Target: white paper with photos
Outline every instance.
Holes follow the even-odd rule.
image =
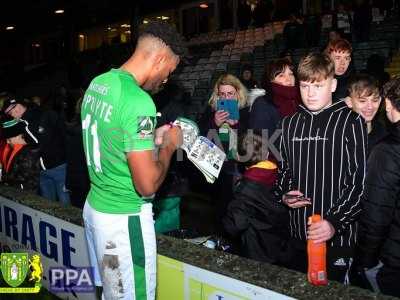
[[[213,183],[218,177],[226,156],[224,152],[208,139],[199,135],[199,130],[197,124],[190,119],[182,118],[178,118],[173,125],[180,126],[183,136],[183,143],[181,148],[186,151],[189,160],[202,172],[209,183]]]
[[[205,172],[208,176],[210,175],[215,178],[218,178],[221,169],[225,159],[226,155],[225,153],[209,140],[207,138],[200,136],[196,140],[189,155],[189,159],[197,165],[204,174]]]
[[[194,144],[199,134],[199,130],[197,124],[191,120],[184,118],[178,118],[174,123],[174,125],[178,126],[181,128],[183,137],[183,143],[181,147],[188,154],[190,153],[192,145]]]

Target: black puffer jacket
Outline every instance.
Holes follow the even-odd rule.
[[[394,268],[400,268],[400,121],[390,128],[389,135],[380,144],[375,147],[370,155],[368,162],[368,169],[363,204],[363,211],[360,221],[360,227],[358,259],[358,265],[368,268],[376,265],[380,259],[386,266]]]
[[[386,126],[383,121],[379,120],[381,119],[377,119],[373,121],[372,126],[372,130],[368,135],[368,153],[367,157],[369,157],[369,156],[376,145],[380,145],[379,144],[388,134],[386,127]]]
[[[224,228],[232,237],[236,237],[240,236],[242,248],[242,255],[255,260],[278,264],[283,262],[285,255],[282,251],[285,247],[288,235],[287,229],[288,225],[288,212],[286,207],[272,199],[272,194],[266,185],[246,179],[243,179],[236,188],[233,199],[228,208],[227,213],[223,219],[223,224]]]

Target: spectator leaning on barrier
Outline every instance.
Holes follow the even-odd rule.
[[[64,120],[59,117],[54,111],[44,111],[34,104],[28,105],[22,100],[10,95],[3,105],[3,112],[8,115],[25,123],[27,132],[34,141],[39,144],[40,150],[40,163],[41,167],[40,180],[40,195],[54,202],[58,198],[63,205],[69,205],[69,194],[65,187],[66,166],[65,149],[65,127]]]
[[[392,296],[400,297],[400,287],[399,283],[400,273],[400,157],[400,79],[393,79],[384,86],[384,95],[386,107],[386,114],[392,126],[387,137],[373,149],[368,161],[368,169],[365,192],[363,196],[363,211],[360,218],[360,227],[358,241],[358,249],[355,264],[358,273],[368,280],[373,289]]]
[[[25,123],[19,120],[7,117],[2,117],[2,137],[7,140],[7,144],[3,150],[1,159],[2,169],[2,174],[1,183],[26,191],[37,193],[39,186],[39,175],[40,171],[39,158],[40,153],[39,148],[35,141],[27,133]]]
[[[366,167],[367,134],[365,123],[361,116],[350,110],[343,100],[332,104],[332,94],[336,86],[333,62],[326,54],[312,53],[301,59],[298,69],[298,76],[303,104],[297,113],[284,119],[282,123],[281,152],[282,159],[278,174],[277,195],[290,209],[290,247],[294,252],[287,266],[303,272],[307,271],[307,260],[306,241],[311,239],[314,243],[327,242],[327,261],[328,279],[335,280],[343,283],[347,282],[347,273],[351,264],[357,233],[356,221],[361,211],[360,200],[363,190]],[[308,225],[308,218],[313,214],[320,214],[324,220]]]
[[[337,81],[337,86],[335,91],[333,94],[333,102],[336,102],[348,96],[348,82],[351,76],[354,72],[352,65],[350,64],[352,59],[352,47],[348,40],[340,39],[330,43],[327,47],[325,51],[330,57],[334,63],[335,69],[335,78]]]
[[[166,176],[172,155],[182,142],[182,132],[178,127],[166,125],[156,130],[156,108],[152,99],[148,92],[156,93],[175,69],[185,51],[182,38],[170,24],[159,22],[152,22],[140,32],[136,48],[133,54],[120,68],[111,70],[96,77],[90,84],[85,94],[81,109],[81,114],[85,153],[91,183],[91,187],[84,206],[83,215],[91,265],[95,268],[95,284],[103,286],[103,299],[155,299],[156,281],[156,241],[151,200]],[[162,143],[158,155],[154,155],[155,141]]]
[[[345,98],[345,101],[348,106],[363,117],[367,124],[368,140],[368,154],[370,153],[374,146],[378,144],[387,134],[385,126],[383,122],[377,118],[375,118],[382,102],[382,96],[376,79],[366,74],[358,74],[351,79],[349,85],[349,96]]]

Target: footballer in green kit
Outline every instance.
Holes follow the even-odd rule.
[[[95,284],[103,287],[103,298],[108,299],[154,299],[156,283],[156,243],[152,213],[152,205],[149,200],[162,183],[166,175],[172,155],[182,142],[182,134],[180,128],[165,126],[156,129],[156,108],[149,93],[155,93],[175,69],[184,51],[182,40],[174,28],[164,23],[152,23],[147,26],[139,36],[136,48],[131,57],[118,69],[113,69],[95,78],[90,84],[84,96],[81,109],[84,149],[91,182],[90,192],[87,197],[83,213],[91,263],[95,268]],[[161,147],[156,160],[154,154],[155,139],[166,141]]]

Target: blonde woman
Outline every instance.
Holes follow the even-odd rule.
[[[221,127],[225,123],[233,127],[237,125],[238,121],[236,121],[229,119],[229,113],[221,110],[217,110],[217,99],[235,99],[238,103],[239,110],[241,115],[243,115],[246,107],[247,107],[247,90],[238,78],[233,75],[229,74],[225,74],[220,76],[214,85],[213,92],[209,100],[209,104],[212,110],[212,112],[214,124],[211,128]]]
[[[218,197],[214,198],[218,200],[216,209],[217,217],[216,230],[222,232],[222,227],[221,220],[226,211],[226,208],[233,196],[233,188],[234,178],[238,178],[239,175],[237,162],[233,160],[235,150],[237,145],[235,136],[247,130],[248,126],[248,117],[247,90],[238,78],[230,74],[224,74],[218,78],[214,86],[212,94],[209,100],[209,105],[202,118],[200,125],[203,134],[208,135],[214,139],[218,137],[223,149],[227,155],[228,159],[224,164],[220,174],[219,178],[213,188],[217,189],[212,193]],[[217,110],[217,101],[220,99],[233,99],[238,102],[239,114],[239,120],[230,119],[229,113],[222,110]]]

